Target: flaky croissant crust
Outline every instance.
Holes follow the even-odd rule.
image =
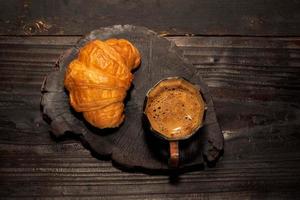
[[[129,88],[133,79],[133,76],[131,70],[139,66],[140,62],[140,55],[138,51],[129,41],[122,39],[110,39],[105,41],[93,40],[80,49],[78,57],[70,63],[65,74],[64,85],[69,92],[70,102],[71,106],[78,112],[82,112],[85,119],[94,126],[100,128],[111,128],[119,126],[124,121],[124,105],[123,101],[126,96],[126,92]]]

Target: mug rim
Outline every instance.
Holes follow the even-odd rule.
[[[198,90],[201,97],[204,103],[204,111],[202,123],[201,123],[189,134],[185,136],[179,137],[175,138],[177,137],[172,138],[168,137],[161,133],[155,130],[151,125],[151,123],[146,113],[145,114],[145,109],[147,104],[149,93],[162,82],[168,80],[176,79],[183,80],[195,86],[195,84],[185,78],[177,76],[172,76],[174,77],[170,77],[164,78],[159,81],[152,87],[147,91],[146,96],[144,103],[143,114],[147,120],[150,126],[150,131],[161,138],[166,140],[169,141],[178,141],[187,139],[191,137],[196,133],[198,132],[198,130],[204,126],[205,116],[206,118],[206,112],[208,108],[205,100],[203,96],[204,96],[201,90],[201,88],[195,88]]]

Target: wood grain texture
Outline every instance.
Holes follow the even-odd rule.
[[[202,169],[204,164],[204,159],[209,163],[216,163],[223,151],[223,147],[224,139],[217,120],[213,103],[207,86],[202,80],[201,76],[196,74],[196,72],[192,65],[185,60],[180,49],[176,47],[174,43],[164,38],[160,37],[154,32],[144,27],[131,26],[127,25],[124,26],[118,25],[117,26],[107,27],[95,30],[85,36],[78,41],[74,47],[69,49],[63,53],[57,63],[56,67],[46,77],[41,90],[42,94],[41,104],[43,112],[50,122],[52,133],[59,138],[73,134],[79,137],[86,146],[94,153],[101,157],[109,157],[117,164],[132,170],[145,169],[152,173],[158,170],[163,170],[167,172],[170,155],[168,141],[154,136],[144,115],[143,109],[147,91],[151,88],[159,81],[168,77],[181,77],[186,79],[199,86],[201,92],[206,102],[207,109],[205,113],[205,117],[204,126],[190,138],[179,142],[180,152],[178,169],[184,170],[188,167],[194,167]],[[125,102],[125,120],[119,128],[111,129],[98,129],[93,127],[84,120],[81,114],[74,112],[69,105],[69,98],[64,86],[64,78],[66,70],[71,62],[78,57],[79,50],[89,42],[96,39],[105,40],[110,38],[120,38],[129,40],[140,52],[142,61],[139,68],[134,74],[134,78],[131,89],[128,92]]]
[[[161,199],[176,199],[180,198],[191,199],[211,198],[216,199],[297,199],[300,194],[300,139],[299,135],[300,113],[298,76],[300,72],[300,38],[296,37],[283,38],[223,37],[168,37],[173,41],[185,52],[185,57],[191,60],[208,85],[213,97],[217,114],[225,139],[225,155],[216,167],[201,171],[187,173],[176,178],[161,175],[151,176],[140,173],[127,173],[113,167],[109,161],[96,160],[77,140],[56,143],[49,133],[49,127],[43,120],[40,114],[40,86],[45,75],[49,73],[60,54],[75,43],[80,37],[0,37],[0,185],[0,197],[5,198],[13,198],[32,199],[32,197],[49,197],[72,199],[81,197],[88,199]]]
[[[137,1],[115,0],[91,0],[87,1],[83,0],[46,1],[32,0],[25,0],[23,1],[13,0],[0,2],[0,35],[81,35],[103,26],[110,26],[116,24],[131,24],[141,26],[145,26],[160,33],[179,34],[216,35],[280,36],[296,36],[300,34],[300,5],[299,1],[264,0],[266,1],[256,0],[249,1],[243,0],[213,0],[209,1],[199,0],[191,0],[183,2],[180,0],[141,0]]]

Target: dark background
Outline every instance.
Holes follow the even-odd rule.
[[[0,6],[0,198],[64,197],[72,199],[76,197],[120,199],[203,199],[297,199],[300,192],[300,79],[300,1],[258,0],[249,1],[227,0],[191,0],[187,1],[151,0],[130,1],[126,0],[105,0],[43,1],[17,0],[7,1],[1,0]],[[225,140],[225,154],[215,167],[181,175],[176,183],[167,176],[160,175],[152,176],[141,173],[128,173],[115,168],[110,161],[97,160],[77,140],[56,142],[49,133],[49,126],[43,120],[40,113],[40,87],[44,77],[52,68],[60,54],[75,43],[79,37],[98,27],[115,24],[129,24],[145,26],[156,31],[168,39],[173,41],[184,51],[184,55],[198,70],[209,87],[214,100],[217,114]]]
[[[296,0],[287,1],[273,0],[254,0],[250,1],[240,0],[214,0],[210,1],[198,0],[190,0],[186,1],[174,0],[170,1],[166,0],[91,0],[87,1],[81,0],[44,1],[34,0],[12,0],[10,1],[1,1],[0,14],[0,34],[6,35],[81,35],[86,33],[101,26],[109,26],[115,24],[129,24],[142,26],[146,26],[160,33],[165,33],[173,35],[183,35],[187,34],[204,35],[213,35],[222,36],[226,35],[245,36],[299,36],[300,32],[299,28],[300,24],[300,2]]]

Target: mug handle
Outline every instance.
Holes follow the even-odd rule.
[[[171,141],[169,142],[170,148],[170,153],[169,166],[173,168],[177,168],[179,163],[179,146],[178,141]]]

